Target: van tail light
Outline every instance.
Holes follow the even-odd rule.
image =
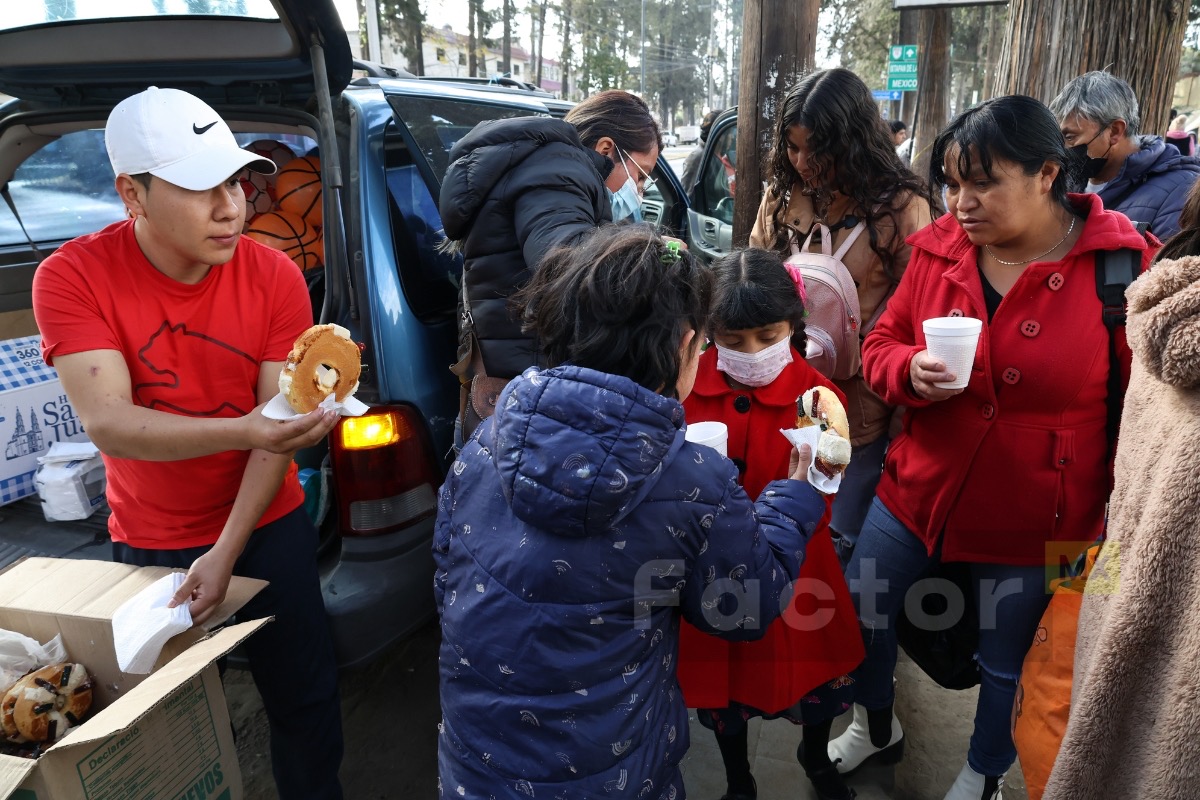
[[[408,406],[378,406],[359,417],[344,417],[333,432],[331,453],[340,532],[344,536],[368,536],[390,533],[433,515],[437,506],[437,489],[442,480],[429,436],[414,409]]]

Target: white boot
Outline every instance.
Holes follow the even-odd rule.
[[[1004,777],[985,776],[976,772],[968,765],[964,765],[953,785],[945,796],[944,800],[1003,800],[1002,788],[1004,784]]]
[[[851,724],[840,736],[830,742],[828,746],[829,757],[837,766],[838,771],[843,774],[848,774],[857,770],[866,760],[871,759],[876,763],[887,764],[894,764],[899,762],[903,754],[904,744],[904,735],[899,722],[893,712],[891,723],[891,735],[887,745],[881,748],[875,747],[871,741],[868,723],[868,712],[862,705],[854,704]]]

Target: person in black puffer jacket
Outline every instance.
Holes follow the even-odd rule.
[[[466,395],[472,378],[484,374],[492,379],[489,393],[494,397],[506,381],[538,362],[535,338],[521,332],[508,307],[508,297],[527,282],[544,255],[556,244],[570,244],[602,224],[640,213],[640,194],[662,148],[661,132],[644,101],[625,91],[615,90],[597,94],[576,105],[563,121],[538,116],[481,122],[454,146],[440,193],[439,208],[446,235],[464,255],[462,312],[460,316],[460,363],[454,368],[464,385],[463,410],[471,403]],[[474,418],[464,426],[461,439],[469,438]],[[480,347],[472,353],[471,332]]]

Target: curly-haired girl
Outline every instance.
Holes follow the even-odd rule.
[[[904,239],[930,222],[934,200],[923,181],[904,165],[896,153],[890,129],[882,118],[867,86],[853,72],[840,68],[811,72],[787,93],[777,115],[773,148],[767,165],[768,185],[750,240],[751,246],[784,251],[793,235],[802,241],[818,222],[829,226],[835,251],[861,221],[867,227],[842,258],[856,284],[862,320],[872,320],[893,292],[908,263],[910,249]],[[868,389],[861,375],[836,384],[846,394],[854,455],[834,505],[831,528],[840,536],[844,559],[857,538],[879,478],[894,410]]]

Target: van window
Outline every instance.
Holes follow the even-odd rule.
[[[451,98],[412,96],[389,96],[389,101],[399,120],[403,122],[432,171],[436,182],[440,184],[449,165],[449,154],[454,145],[480,122],[526,116],[547,116],[528,109],[506,105],[494,105]]]
[[[114,186],[114,175],[105,149],[103,129],[69,132],[36,151],[17,168],[9,185],[11,197],[28,235],[36,242],[64,241],[96,231],[126,216],[124,206],[117,196]],[[26,243],[26,238],[7,204],[0,202],[0,246]]]
[[[429,321],[455,313],[463,264],[461,256],[440,252],[437,248],[445,237],[436,201],[412,160],[410,153],[398,136],[389,138],[386,148],[386,180],[389,197],[390,226],[402,287],[414,314],[420,319]]]

